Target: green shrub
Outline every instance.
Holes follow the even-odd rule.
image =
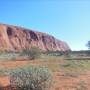
[[[25,55],[29,57],[30,59],[34,59],[40,57],[41,51],[40,49],[36,47],[32,47],[31,49],[24,49],[21,54],[21,56]]]
[[[8,76],[10,70],[2,67],[0,67],[0,77],[4,76]],[[1,89],[0,88],[0,90],[1,90]]]
[[[24,68],[21,68],[14,70],[10,73],[10,83],[11,87],[16,87],[17,89],[18,90],[48,90],[51,84],[52,79],[51,74],[51,73],[48,69],[43,67],[44,68],[40,67],[28,67]]]

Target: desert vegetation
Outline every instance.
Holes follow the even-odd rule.
[[[34,59],[39,58],[42,51],[38,48],[36,47],[31,47],[31,49],[26,49],[22,50],[21,54],[19,55],[22,56],[27,56],[28,58],[33,60]]]
[[[51,73],[47,68],[41,67],[25,67],[23,68],[19,68],[14,70],[10,72],[10,86],[13,87],[11,88],[16,87],[17,90],[48,90],[52,81],[51,74]]]
[[[74,90],[90,90],[87,88],[90,88],[88,85],[89,81],[89,76],[90,72],[88,72],[90,69],[90,62],[89,51],[69,51],[68,53],[66,52],[44,52],[42,53],[35,49],[36,51],[33,52],[33,54],[31,54],[31,51],[27,50],[21,52],[11,53],[10,52],[4,53],[0,53],[0,77],[5,77],[9,77],[8,81],[9,81],[8,85],[12,88],[16,86],[16,90],[36,90],[60,90],[62,87],[62,90],[73,90],[74,87]],[[21,57],[29,57],[25,60],[23,60],[25,58],[21,58],[22,60],[19,60],[17,59]],[[35,57],[31,59],[31,55],[32,57],[34,53]],[[0,83],[3,83],[2,78],[1,78]],[[4,85],[0,84],[1,87]],[[50,87],[51,89],[48,88]],[[9,59],[6,59],[7,58]]]

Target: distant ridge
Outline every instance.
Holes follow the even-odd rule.
[[[38,47],[41,49],[45,51],[65,51],[70,50],[70,49],[66,42],[64,42],[60,40],[56,39],[52,36],[48,34],[40,32],[34,31],[30,29],[27,29],[22,27],[10,25],[4,24],[0,24],[0,51],[20,51],[24,49],[27,49],[33,47],[33,46]]]

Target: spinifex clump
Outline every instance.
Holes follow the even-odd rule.
[[[51,84],[52,79],[51,74],[51,73],[47,68],[37,67],[26,67],[24,68],[20,68],[13,71],[11,71],[10,76],[10,86],[12,87],[16,87],[16,90],[48,90]]]

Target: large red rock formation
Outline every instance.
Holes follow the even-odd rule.
[[[37,32],[32,30],[19,27],[10,25],[0,24],[0,51],[20,51],[20,50],[33,47],[33,46],[38,47],[43,50],[48,51],[46,50],[55,51],[63,51],[70,50],[69,46],[64,42],[56,39],[52,36],[49,35],[45,33]]]

